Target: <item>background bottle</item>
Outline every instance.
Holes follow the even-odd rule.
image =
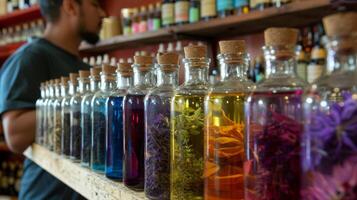
[[[201,0],[201,19],[206,20],[208,20],[216,17],[217,15],[216,4],[216,0]]]
[[[173,0],[163,0],[162,5],[162,10],[161,14],[162,20],[162,26],[164,27],[171,26],[175,24],[175,1]]]

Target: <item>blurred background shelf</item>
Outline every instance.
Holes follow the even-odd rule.
[[[91,170],[81,167],[80,165],[62,157],[36,144],[33,144],[32,147],[29,147],[24,154],[28,158],[32,160],[37,164],[54,176],[72,188],[83,196],[88,199],[127,200],[144,200],[144,192],[137,192],[130,190],[123,185],[123,183],[111,181],[102,175],[91,171]]]
[[[36,5],[29,8],[22,10],[18,10],[8,14],[2,15],[0,15],[0,27],[2,27],[2,28],[18,24],[34,20],[40,18],[41,18],[41,14],[40,9],[38,5]]]

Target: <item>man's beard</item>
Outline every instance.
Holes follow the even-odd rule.
[[[100,39],[98,34],[86,31],[82,29],[81,28],[80,33],[81,39],[85,41],[90,44],[95,45],[99,40]]]

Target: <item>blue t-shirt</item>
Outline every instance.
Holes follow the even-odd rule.
[[[35,102],[40,96],[40,83],[52,79],[59,78],[62,76],[67,76],[80,70],[88,70],[90,66],[84,63],[77,57],[44,39],[38,38],[23,46],[6,61],[0,70],[0,116],[5,112],[18,109],[35,109]],[[26,159],[24,165],[24,171],[21,184],[19,199],[29,200],[56,199],[82,199],[84,198],[54,177],[30,160]]]

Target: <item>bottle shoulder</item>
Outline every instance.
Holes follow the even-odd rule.
[[[257,85],[256,86],[253,92],[259,92],[276,91],[280,91],[284,92],[285,91],[306,90],[308,86],[308,83],[301,79],[297,77],[287,76],[282,76],[278,77],[263,79],[261,83]]]

